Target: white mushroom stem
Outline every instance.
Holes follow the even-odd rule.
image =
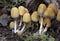
[[[39,33],[41,36],[42,32],[43,22],[43,18],[41,18],[40,25]]]
[[[22,24],[22,20],[20,20],[19,28]]]
[[[14,22],[14,33],[18,32],[17,31],[17,28],[16,19]]]
[[[24,23],[23,29],[22,27],[21,32],[23,32],[25,28],[26,25]]]
[[[26,25],[24,23],[24,25],[20,31],[23,32],[24,32],[25,27]],[[20,30],[18,29],[15,31],[18,32]]]
[[[48,27],[47,25],[42,33],[43,33],[43,34],[47,31]]]
[[[22,16],[19,24],[20,27],[22,24]]]

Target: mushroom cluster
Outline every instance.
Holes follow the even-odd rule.
[[[55,18],[56,16],[57,15],[57,18],[56,18],[59,22],[60,20],[60,16],[59,18],[60,14],[60,10],[59,12],[55,4],[53,3],[52,3],[48,5],[48,7],[44,4],[40,4],[38,7],[37,11],[34,11],[31,15],[28,10],[28,9],[23,6],[19,6],[17,9],[17,7],[13,7],[11,10],[11,16],[14,20],[14,22],[11,22],[10,25],[10,29],[12,29],[12,32],[19,34],[17,35],[22,35],[22,34],[26,28],[27,27],[27,23],[28,25],[29,23],[34,24],[32,23],[30,22],[32,22],[32,21],[37,23],[38,21],[40,25],[39,29],[39,33],[40,35],[44,34],[51,25],[51,20]],[[19,23],[17,23],[18,18],[17,20],[18,17],[19,19]],[[58,13],[59,14],[57,14],[57,13]],[[23,25],[23,26],[22,27],[22,25]],[[31,25],[30,25],[30,26],[31,26]]]
[[[55,18],[56,16],[56,14],[58,10],[55,4],[53,3],[49,4],[47,8],[45,4],[44,3],[44,7],[43,4],[40,4],[38,8],[38,14],[39,12],[39,8],[40,8],[42,8],[42,12],[44,12],[40,14],[43,16],[40,16],[40,21],[39,19],[40,26],[39,33],[40,35],[46,32],[49,26],[50,28],[51,24],[51,20]],[[45,28],[43,29],[43,33],[42,31],[42,28]],[[40,10],[41,13],[41,9]],[[43,6],[43,9],[42,7]],[[41,6],[41,7],[40,7],[40,6]],[[43,26],[44,26],[44,27],[43,27]]]
[[[11,21],[9,26],[11,27],[9,28],[13,30],[11,31],[18,34],[18,35],[24,31],[26,24],[27,22],[28,24],[31,20],[31,19],[28,9],[22,6],[17,7],[19,8],[15,7],[14,6],[11,10],[11,16],[14,20],[12,23]],[[19,24],[17,20],[18,20],[18,17],[20,22]],[[24,24],[22,28],[22,22]]]

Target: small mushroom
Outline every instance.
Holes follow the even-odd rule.
[[[46,9],[46,5],[44,4],[40,4],[38,8],[38,13],[40,16],[40,21],[39,19],[40,22],[40,26],[39,33],[40,35],[42,30],[43,24],[43,15]]]
[[[25,13],[23,17],[23,22],[27,23],[31,21],[31,17],[29,13]]]
[[[40,36],[42,34],[43,22],[43,18],[40,17],[39,20],[40,25],[39,32]]]
[[[21,36],[23,32],[22,33],[19,29],[17,32],[18,37],[19,36]]]
[[[21,19],[19,25],[20,27],[22,24],[22,18],[25,13],[29,12],[28,9],[22,6],[19,6],[18,8]]]
[[[45,12],[44,13],[43,17],[48,17],[52,19],[55,17],[55,14],[53,10],[51,9],[53,8],[47,8]]]
[[[11,28],[9,29],[14,29],[14,22],[10,22],[9,27]]]
[[[21,6],[18,7],[18,8],[20,16],[23,16],[25,13],[25,7]]]
[[[45,18],[44,21],[45,28],[43,32],[44,33],[47,31],[48,27],[52,26],[51,25],[51,19],[47,18]]]
[[[56,20],[59,21],[60,21],[60,9],[57,14]]]
[[[38,22],[39,21],[39,17],[37,11],[34,11],[31,16],[31,20],[34,22]]]
[[[9,26],[12,31],[12,35],[14,31],[14,22],[12,22],[14,21],[10,22]],[[18,23],[17,24],[18,26]]]
[[[57,11],[57,7],[54,3],[50,3],[52,4],[49,4],[48,8],[52,8],[52,9],[56,14],[58,10]]]
[[[15,19],[19,17],[19,15],[17,7],[13,7],[11,10],[11,17]]]
[[[31,17],[29,13],[25,13],[23,17],[23,19],[24,25],[22,29],[25,28],[26,24],[31,22]],[[22,32],[24,31],[22,30],[21,30]]]
[[[15,19],[14,22],[14,33],[16,33],[17,27],[16,20],[19,16],[18,10],[17,7],[13,7],[11,10],[11,17]]]
[[[21,19],[19,25],[20,27],[22,24],[22,17],[25,13],[25,8],[23,6],[19,6],[18,9]]]
[[[19,35],[21,33],[19,32],[23,33],[27,23],[30,23],[31,19],[30,14],[29,13],[25,13],[23,16],[23,20],[24,24],[21,30],[19,31],[20,30],[17,31]]]
[[[10,22],[9,26],[12,31],[12,35],[13,37],[14,27],[14,22]]]
[[[46,5],[44,4],[40,4],[38,7],[38,12],[40,16],[43,16],[43,14],[46,9]]]

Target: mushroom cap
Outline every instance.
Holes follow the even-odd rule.
[[[48,8],[52,8],[52,9],[56,14],[57,12],[57,7],[54,3],[50,3],[52,4],[49,4]]]
[[[57,14],[56,20],[59,21],[60,21],[60,9]]]
[[[14,28],[14,22],[10,22],[9,26],[11,30],[12,29]]]
[[[49,18],[45,18],[44,21],[44,25],[45,23],[47,27],[50,27],[51,25],[51,20]]]
[[[44,4],[40,4],[38,7],[38,12],[41,16],[43,14],[46,9],[46,5]]]
[[[31,20],[35,22],[38,22],[39,18],[37,11],[34,11],[31,16]]]
[[[19,29],[17,32],[18,37],[19,36],[21,36],[23,32],[22,33]]]
[[[23,22],[27,23],[31,21],[31,17],[29,13],[25,13],[23,16]]]
[[[20,15],[23,16],[25,13],[25,8],[23,6],[19,6],[18,9]]]
[[[13,7],[11,10],[11,17],[14,18],[18,18],[19,16],[19,15],[17,7]]]
[[[53,10],[51,9],[53,8],[47,8],[46,11],[45,11],[43,16],[46,17],[54,18],[55,16],[55,14]]]

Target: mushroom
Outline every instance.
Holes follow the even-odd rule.
[[[60,21],[60,9],[57,14],[56,20],[59,21]]]
[[[33,27],[35,27],[35,25],[38,26],[39,16],[37,12],[38,11],[34,11],[31,16],[32,23],[31,21],[32,24],[30,25]]]
[[[20,30],[16,31],[19,33],[16,34],[20,35],[18,34],[23,33],[27,23],[30,23],[31,19],[31,18],[29,13],[25,13],[23,16],[23,20],[24,24],[21,30],[19,31]]]
[[[18,37],[19,36],[21,36],[23,32],[22,33],[19,29],[17,32]]]
[[[10,30],[11,28],[13,33],[14,26],[14,22],[10,22],[9,26],[10,28]]]
[[[43,17],[48,17],[52,19],[55,17],[55,12],[51,9],[53,8],[47,8],[45,12],[44,13]]]
[[[43,23],[43,15],[46,9],[46,5],[44,4],[40,4],[38,8],[38,13],[40,16],[41,17],[39,21],[41,22],[38,22],[42,25],[40,25],[39,34],[41,34]]]
[[[20,16],[21,16],[21,19],[19,25],[20,27],[22,24],[22,18],[25,13],[29,12],[28,9],[22,6],[19,6],[18,8]]]
[[[57,11],[57,7],[54,3],[50,3],[52,4],[49,4],[48,8],[52,8],[52,9],[56,14],[58,10]]]
[[[35,22],[38,22],[39,21],[39,17],[37,11],[34,11],[31,16],[31,20]]]
[[[47,31],[48,27],[52,26],[51,25],[51,19],[47,18],[45,18],[44,21],[44,25],[46,26],[43,32],[44,33]]]
[[[40,17],[39,20],[40,25],[39,32],[40,36],[42,34],[43,22],[43,18]]]
[[[15,19],[14,22],[14,33],[16,33],[17,27],[16,21],[19,16],[18,10],[17,7],[13,7],[11,10],[11,17]]]
[[[46,9],[46,5],[44,4],[40,4],[38,7],[38,12],[40,16],[43,16],[43,14]]]

